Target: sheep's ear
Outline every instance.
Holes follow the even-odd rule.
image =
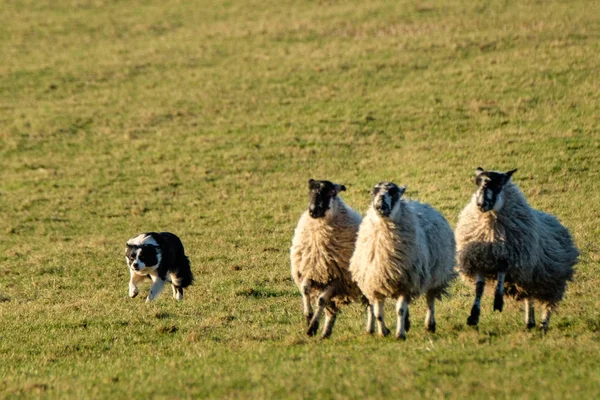
[[[335,187],[335,192],[336,196],[339,192],[343,191],[346,191],[346,187],[343,185],[336,184],[334,185]]]
[[[507,184],[505,183],[509,182],[512,176],[517,170],[518,169],[515,169],[505,172],[506,178],[504,183]]]
[[[399,191],[399,197],[403,197],[402,196],[405,192],[407,187],[405,186],[407,185],[403,185],[398,187]]]
[[[480,167],[478,167],[475,171],[475,176],[479,176],[483,171],[484,173],[484,169]]]

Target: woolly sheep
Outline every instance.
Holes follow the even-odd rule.
[[[455,244],[453,232],[445,218],[431,206],[414,201],[407,201],[401,198],[406,188],[389,182],[382,182],[374,186],[372,193],[372,202],[360,227],[356,244],[356,249],[350,263],[350,270],[355,281],[372,306],[367,319],[367,332],[374,333],[373,311],[377,321],[378,331],[381,336],[387,336],[389,332],[384,323],[384,303],[387,296],[396,299],[397,326],[396,338],[405,339],[410,326],[408,304],[424,292],[426,296],[428,309],[425,321],[426,329],[435,333],[434,304],[446,291],[450,283],[457,275],[454,271],[455,255]]]
[[[518,300],[525,300],[525,321],[528,329],[535,327],[534,308],[534,298],[544,305],[540,328],[547,331],[551,314],[562,299],[566,288],[566,282],[572,280],[579,253],[568,230],[553,216],[531,208],[517,186],[510,180],[516,169],[503,173],[477,168],[475,175],[476,190],[467,206],[461,211],[456,230],[458,268],[464,279],[476,283],[475,300],[466,324],[476,326],[479,321],[481,300],[486,280],[497,280],[493,309],[502,312],[504,291]]]
[[[349,262],[354,250],[356,236],[361,220],[360,215],[347,206],[337,194],[346,190],[345,186],[326,181],[309,179],[309,209],[302,214],[295,231],[290,252],[292,276],[302,295],[304,315],[308,325],[307,333],[310,337],[316,334],[323,311],[327,314],[321,338],[326,338],[331,335],[338,311],[338,306],[360,298],[360,291],[352,280],[348,268]],[[313,299],[317,299],[317,307],[314,315],[311,305]]]

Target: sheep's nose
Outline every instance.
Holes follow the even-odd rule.
[[[317,209],[312,209],[314,210],[309,210],[309,215],[313,218],[318,218],[324,216],[324,212],[321,211]]]
[[[379,203],[375,205],[375,208],[378,213],[383,216],[388,216],[390,212],[389,207],[385,204],[381,203]]]

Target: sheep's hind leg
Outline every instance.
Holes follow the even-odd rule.
[[[529,297],[524,300],[525,307],[525,320],[527,329],[531,329],[535,327],[534,303],[534,301],[533,297]]]
[[[385,336],[389,335],[390,331],[388,329],[385,325],[384,318],[384,305],[385,299],[376,299],[373,305],[374,314],[377,322],[378,328],[378,332],[380,336]]]
[[[497,282],[494,299],[494,311],[502,312],[503,308],[504,300],[503,302],[505,274],[506,275],[505,269],[498,272]]]
[[[366,326],[365,331],[369,334],[373,334],[374,332],[374,323],[373,306],[369,303],[366,308],[367,318]]]
[[[306,320],[307,327],[309,326],[311,321],[313,317],[313,312],[310,300],[311,289],[312,283],[310,279],[304,279],[301,284],[301,290],[303,305],[303,314]]]
[[[321,338],[325,339],[330,337],[337,317],[338,308],[334,302],[330,302],[329,306],[326,307],[325,312],[326,316],[325,323]]]
[[[480,304],[481,298],[483,294],[485,286],[485,279],[482,274],[478,273],[476,276],[476,284],[475,299],[471,311],[470,315],[467,320],[467,324],[471,326],[477,326],[479,321],[480,313]]]
[[[400,296],[397,301],[396,307],[397,319],[397,325],[396,338],[399,339],[406,340],[406,332],[409,330],[410,326],[408,311],[409,299],[407,296]]]
[[[333,296],[334,292],[334,287],[329,285],[326,289],[321,292],[318,298],[317,303],[317,308],[310,322],[306,333],[310,336],[314,336],[318,329],[319,325],[319,321],[325,308],[329,305],[330,301]]]
[[[425,323],[426,330],[434,334],[436,330],[436,325],[434,309],[436,296],[431,292],[427,294],[427,305],[428,309],[426,314]]]
[[[541,328],[545,334],[548,330],[550,319],[553,309],[552,305],[546,304],[543,311],[542,317],[542,321],[540,325],[540,330]]]

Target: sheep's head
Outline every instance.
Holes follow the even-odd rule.
[[[501,209],[504,204],[504,189],[506,185],[510,180],[512,175],[517,169],[511,170],[505,173],[492,171],[485,171],[479,166],[475,172],[475,182],[478,187],[476,194],[476,202],[477,206],[481,212],[487,212],[493,210],[497,212]]]
[[[397,186],[396,184],[389,182],[380,182],[372,188],[372,206],[379,216],[384,218],[393,217],[397,211],[400,199],[406,190],[406,186]]]
[[[309,189],[309,215],[313,218],[323,218],[331,207],[333,199],[337,196],[339,192],[347,190],[345,186],[337,184],[324,180],[318,180],[310,179],[308,183]]]

